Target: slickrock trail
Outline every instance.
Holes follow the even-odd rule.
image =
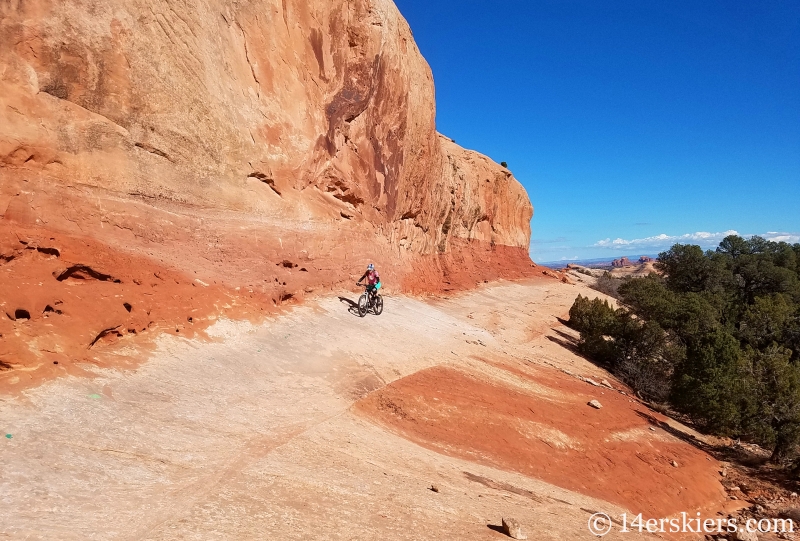
[[[577,379],[577,375],[621,387],[612,377],[569,351],[570,331],[558,322],[582,288],[543,278],[518,282],[494,282],[452,297],[424,300],[403,296],[388,297],[383,315],[360,318],[348,311],[356,293],[322,297],[258,324],[221,320],[208,329],[213,341],[162,335],[149,359],[132,369],[85,367],[90,376],[63,376],[0,401],[4,439],[0,453],[0,507],[4,510],[0,538],[77,540],[272,539],[501,539],[500,517],[515,516],[532,539],[588,539],[587,520],[597,510],[615,515],[628,510],[656,517],[720,505],[725,497],[712,459],[662,428],[655,413],[627,395]],[[123,342],[107,352],[120,358],[140,354],[125,348]],[[640,534],[611,532],[608,539],[639,538]],[[600,411],[586,405],[592,398],[603,403]]]

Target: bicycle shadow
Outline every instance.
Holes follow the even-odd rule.
[[[350,299],[345,297],[339,296],[338,298],[340,302],[348,304],[348,312],[358,317],[361,317],[358,308],[358,303]]]

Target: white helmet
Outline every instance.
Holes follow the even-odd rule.
[[[370,263],[371,264],[368,264],[367,270],[374,270],[374,264]]]

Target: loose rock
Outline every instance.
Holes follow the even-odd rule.
[[[595,400],[590,400],[592,401],[588,402],[588,405],[596,409],[600,409],[603,407],[602,406],[599,401]]]
[[[794,507],[783,509],[778,514],[783,518],[787,518],[792,520],[795,524],[800,523],[800,508]]]
[[[505,534],[514,539],[527,539],[527,535],[523,533],[521,526],[517,520],[513,518],[507,517],[502,517],[502,529]]]
[[[758,541],[758,537],[756,533],[748,531],[745,527],[740,526],[736,533],[734,534],[733,539],[736,541]]]

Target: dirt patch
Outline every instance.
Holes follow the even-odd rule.
[[[644,407],[625,396],[609,390],[603,391],[553,370],[541,369],[547,375],[537,382],[549,386],[561,396],[558,401],[527,393],[480,376],[445,367],[434,367],[399,380],[356,403],[355,410],[426,447],[450,455],[519,472],[565,488],[625,506],[635,512],[660,517],[684,510],[711,507],[726,498],[713,460],[693,446],[650,429],[646,416],[636,412]],[[604,407],[598,411],[585,405],[592,399],[599,399]],[[626,433],[626,438],[609,437],[616,433]]]
[[[199,281],[186,274],[165,267],[146,257],[125,254],[97,241],[35,229],[15,228],[0,224],[0,249],[4,262],[0,270],[0,374],[0,392],[17,392],[59,375],[85,373],[78,365],[85,363],[105,365],[114,362],[107,354],[116,346],[136,345],[147,349],[152,338],[163,332],[189,337],[201,332],[219,316],[235,318],[255,318],[274,306],[270,297],[256,293]]]

